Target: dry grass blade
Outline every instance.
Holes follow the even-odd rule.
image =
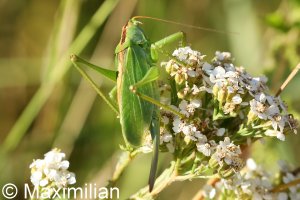
[[[300,68],[300,63],[298,63],[298,64],[293,70],[281,86],[277,92],[275,96],[279,96],[281,93],[292,79],[293,79],[299,70]]]

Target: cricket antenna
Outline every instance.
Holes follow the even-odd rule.
[[[134,19],[150,19],[162,22],[169,23],[185,27],[195,29],[207,31],[212,32],[224,34],[239,34],[236,32],[232,32],[222,31],[210,28],[201,27],[187,24],[182,23],[169,20],[157,18],[156,17],[144,16],[135,16],[131,18]]]
[[[298,63],[298,64],[293,70],[281,86],[277,92],[275,96],[276,96],[276,97],[280,95],[281,93],[285,88],[288,84],[295,76],[300,69],[300,63]]]

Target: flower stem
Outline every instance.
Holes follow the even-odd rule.
[[[124,153],[123,151],[119,159],[112,177],[109,181],[108,186],[107,184],[108,189],[110,187],[114,187],[116,183],[119,179],[123,173],[125,169],[134,158],[137,154],[137,152],[135,151],[125,151]]]
[[[154,199],[154,197],[169,185],[173,182],[176,173],[174,173],[175,168],[176,164],[175,162],[172,162],[170,167],[164,170],[162,174],[158,177],[154,186],[154,188],[150,194],[149,189],[149,187],[147,186],[141,189],[136,193],[129,198],[130,199],[134,200],[143,199]]]
[[[150,194],[148,186],[145,187],[141,189],[136,193],[129,198],[129,199],[134,200],[147,199],[148,200],[154,199],[157,195],[174,182],[181,181],[183,181],[195,178],[195,174],[185,175],[179,175],[179,170],[181,166],[181,159],[177,157],[176,161],[171,162],[171,166],[163,171],[163,172],[157,179],[153,190]]]
[[[300,184],[300,179],[296,179],[288,183],[280,185],[272,189],[271,192],[276,193],[283,191],[284,191],[289,188],[296,185]]]

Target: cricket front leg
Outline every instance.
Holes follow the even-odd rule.
[[[151,45],[151,56],[154,61],[157,61],[158,57],[158,53],[160,49],[162,52],[162,48],[168,45],[176,42],[180,42],[180,46],[185,46],[186,44],[186,34],[183,32],[177,32],[160,40],[156,42]]]
[[[178,32],[173,34],[158,41],[151,45],[151,56],[154,61],[157,61],[159,52],[160,51],[164,54],[168,54],[166,55],[170,57],[173,55],[164,52],[163,53],[162,48],[172,43],[179,42],[180,42],[179,46],[186,46],[186,34],[183,32]],[[171,104],[173,105],[177,104],[178,100],[177,93],[177,87],[174,79],[170,79],[171,93]]]

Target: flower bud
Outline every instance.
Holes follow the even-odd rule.
[[[221,175],[219,176],[225,179],[229,178],[235,174],[236,173],[234,169],[232,167],[226,166],[226,167],[224,166],[222,167],[218,170],[218,174]]]
[[[218,96],[218,92],[219,88],[216,84],[215,86],[214,84],[212,92],[214,97],[216,98]]]
[[[219,105],[222,105],[226,98],[226,93],[224,89],[220,89],[218,92],[217,98],[219,102]]]
[[[184,99],[186,95],[185,94],[184,90],[180,90],[182,91],[177,92],[177,95],[179,99]]]
[[[187,146],[191,141],[190,137],[186,137],[188,136],[184,137],[184,140],[186,144]]]
[[[183,83],[185,79],[184,79],[183,75],[179,74],[176,74],[175,77],[175,82],[180,85],[181,84]]]
[[[250,110],[247,116],[248,122],[247,121],[248,124],[254,121],[257,117],[255,113]]]
[[[215,156],[211,156],[210,160],[209,161],[209,167],[213,169],[218,169],[219,167],[219,162],[213,157]]]
[[[172,68],[173,70],[172,62],[171,61],[167,63],[165,68],[167,73],[170,74],[171,74]]]

